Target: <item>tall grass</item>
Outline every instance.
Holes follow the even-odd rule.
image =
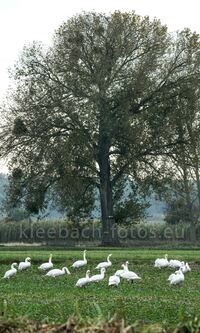
[[[0,223],[0,243],[9,243],[13,242],[18,243],[22,242],[25,243],[33,243],[63,245],[73,246],[73,245],[82,243],[84,244],[99,245],[101,241],[101,223],[98,221],[93,221],[82,221],[79,223],[73,223],[70,221],[44,221],[30,223],[26,222],[4,222]],[[127,226],[118,226],[118,234],[121,244],[125,246],[136,244],[146,244],[153,245],[167,243],[197,243],[200,239],[200,224],[192,225],[188,224],[172,225],[172,226],[161,223],[143,223],[141,224],[135,224]]]

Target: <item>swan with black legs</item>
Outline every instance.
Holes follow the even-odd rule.
[[[120,277],[132,282],[136,280],[141,280],[141,276],[140,278],[135,272],[129,271],[128,266],[128,262],[127,264],[126,268],[127,267],[124,271],[120,276]]]

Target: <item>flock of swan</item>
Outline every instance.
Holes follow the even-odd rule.
[[[155,262],[154,267],[159,268],[159,269],[169,267],[174,269],[178,269],[168,277],[168,281],[170,281],[170,285],[178,285],[185,281],[183,280],[185,279],[184,274],[190,271],[191,271],[191,269],[188,263],[183,261],[175,260],[174,259],[168,260],[168,256],[169,255],[165,254],[165,257],[156,259]]]
[[[182,261],[176,260],[172,260],[168,261],[168,255],[166,254],[164,258],[159,258],[155,260],[154,267],[161,269],[161,268],[170,267],[178,270],[169,276],[168,280],[170,283],[170,285],[178,285],[184,281],[184,274],[191,271],[189,264]],[[76,287],[82,287],[89,283],[102,281],[104,279],[106,270],[112,265],[110,258],[113,254],[109,254],[106,261],[98,264],[95,268],[100,270],[101,273],[90,276],[90,270],[87,270],[85,277],[79,279],[76,283]],[[136,273],[129,270],[128,266],[129,262],[127,261],[122,265],[122,269],[116,271],[113,275],[109,277],[108,286],[118,286],[121,280],[121,278],[131,282],[142,279]],[[52,254],[49,255],[49,261],[42,264],[37,268],[41,271],[46,272],[46,276],[53,277],[57,277],[66,274],[71,274],[68,268],[64,267],[61,269],[53,269]],[[23,271],[29,269],[31,266],[31,258],[27,257],[24,262],[17,263],[13,263],[10,270],[6,271],[3,277],[5,279],[9,279],[17,273],[17,266],[19,271]],[[83,254],[83,260],[79,260],[74,262],[71,267],[77,269],[87,265],[86,252],[84,249]]]

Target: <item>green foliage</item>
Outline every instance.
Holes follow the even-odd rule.
[[[8,213],[7,211],[8,215],[5,219],[5,220],[9,221],[13,221],[20,222],[24,220],[27,220],[30,214],[30,213],[25,210],[21,208],[15,208],[11,209]]]
[[[188,221],[196,224],[198,222],[199,216],[199,208],[194,203],[191,210],[189,210],[187,205],[183,197],[178,197],[180,198],[175,198],[168,202],[165,214],[165,221],[169,224],[187,223]]]
[[[196,184],[196,180],[194,181],[188,177],[183,180],[180,175],[180,179],[175,179],[175,177],[167,181],[165,185],[165,189],[161,195],[163,199],[166,203],[165,216],[165,221],[170,224],[187,223],[195,224],[199,222],[200,212],[198,198],[198,189]]]
[[[57,209],[62,211],[67,215],[69,219],[82,218],[87,218],[91,213],[95,206],[95,188],[93,184],[90,184],[87,179],[82,178],[75,172],[71,177],[67,177],[66,178],[64,174],[62,178],[55,186],[51,196],[52,200],[56,205]]]
[[[113,196],[115,215],[115,219],[117,224],[128,224],[141,222],[141,220],[144,220],[146,216],[145,211],[146,208],[149,207],[148,201],[146,197],[148,192],[143,190],[142,186],[133,181],[128,177],[124,176],[124,177],[120,179],[117,183],[115,188],[113,191]]]

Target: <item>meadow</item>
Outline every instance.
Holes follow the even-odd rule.
[[[89,249],[87,253],[88,264],[86,269],[90,269],[92,274],[98,273],[94,268],[98,262],[105,261],[108,254],[112,252],[112,266],[107,270],[105,280],[97,284],[90,284],[83,288],[76,288],[75,284],[78,278],[85,276],[86,267],[76,270],[69,266],[76,260],[82,259],[81,249],[72,250],[54,249],[13,248],[11,249],[3,248],[0,252],[0,276],[4,275],[5,271],[9,269],[11,263],[22,261],[29,255],[32,260],[32,267],[27,271],[17,273],[11,280],[0,279],[0,308],[3,312],[3,303],[6,299],[7,305],[5,316],[9,318],[26,317],[42,321],[60,323],[64,322],[72,315],[88,320],[100,318],[109,318],[116,314],[130,323],[141,320],[148,324],[160,322],[165,327],[173,327],[184,318],[189,318],[195,315],[200,316],[200,250],[168,250],[169,259],[175,258],[189,262],[192,271],[186,274],[184,284],[179,287],[169,285],[167,278],[173,270],[169,268],[159,270],[153,267],[154,261],[157,257],[163,257],[167,250],[136,249]],[[108,287],[108,277],[117,270],[121,268],[121,264],[127,260],[129,261],[129,269],[135,271],[143,280],[132,283],[123,280],[117,288]],[[54,279],[46,276],[37,269],[40,263],[48,261],[49,253],[53,254],[54,269],[66,266],[70,269],[71,275],[65,275]]]

